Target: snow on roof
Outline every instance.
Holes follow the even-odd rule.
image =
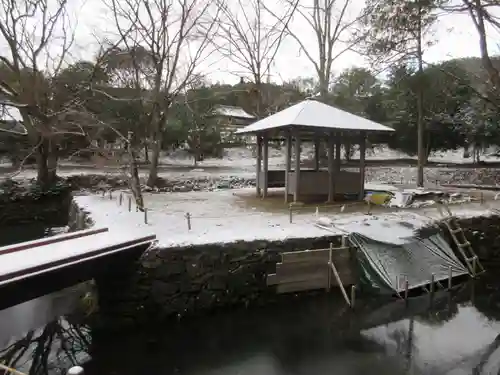
[[[312,127],[332,129],[353,130],[378,131],[393,131],[393,129],[364,118],[325,104],[315,100],[305,100],[288,108],[238,130],[237,134],[251,133],[293,125],[305,127]]]
[[[241,107],[222,105],[218,105],[215,109],[216,114],[223,116],[231,117],[244,118],[251,119],[255,119],[255,116],[252,115],[248,113],[243,109]]]

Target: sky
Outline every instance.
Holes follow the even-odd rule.
[[[98,49],[97,41],[105,36],[112,37],[113,24],[109,13],[102,0],[72,0],[70,11],[76,29],[75,40],[71,56],[72,60],[87,59],[92,59]],[[435,44],[427,49],[424,59],[429,62],[437,62],[458,57],[477,56],[479,52],[477,33],[467,14],[448,16],[442,19],[435,28],[434,36]],[[272,67],[270,80],[278,82],[289,81],[298,77],[315,77],[315,72],[313,66],[294,40],[289,37],[283,42]],[[228,59],[215,52],[200,68],[210,82],[237,83],[242,74],[241,69]],[[317,55],[315,37],[307,23],[297,15],[292,22],[290,27],[300,38],[303,43],[313,55]],[[346,52],[333,62],[334,73],[338,73],[345,69],[355,66],[367,66],[365,59],[353,52]],[[489,38],[491,54],[498,53],[497,41],[499,36],[490,33]],[[351,0],[353,14],[363,6],[363,0]],[[275,2],[280,0],[266,0],[266,4]],[[2,47],[0,37],[0,52]]]

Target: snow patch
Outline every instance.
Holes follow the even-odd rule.
[[[287,210],[265,211],[238,201],[237,195],[230,191],[176,193],[145,195],[145,201],[148,208],[146,225],[144,213],[135,211],[135,206],[129,213],[127,199],[123,199],[123,204],[119,206],[117,197],[112,200],[95,195],[75,197],[76,203],[83,209],[89,212],[97,227],[108,227],[112,236],[121,233],[147,234],[155,233],[159,241],[161,247],[169,247],[217,243],[229,243],[237,241],[272,240],[283,240],[291,238],[309,238],[344,234],[348,232],[359,232],[381,241],[396,237],[402,238],[409,237],[415,230],[429,225],[441,218],[437,208],[418,209],[371,215],[360,213],[341,213],[329,214],[297,211],[293,213],[293,222],[289,223],[289,214]],[[499,215],[500,202],[494,202],[495,207],[488,208],[477,203],[470,203],[457,207],[451,207],[453,214],[459,217],[473,217],[495,215]],[[186,213],[190,213],[190,231]]]

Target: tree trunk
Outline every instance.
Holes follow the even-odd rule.
[[[423,76],[423,59],[422,38],[421,15],[421,10],[419,7],[419,22],[417,40],[417,49],[418,69],[417,92],[417,137],[418,159],[417,187],[424,187],[424,166],[426,163],[426,152],[424,142],[424,121],[423,114],[424,116],[423,99],[423,86],[422,82]]]
[[[144,202],[140,182],[137,164],[137,157],[133,146],[132,133],[133,132],[129,132],[128,137],[128,143],[129,165],[129,171],[130,175],[129,180],[129,186],[136,203],[136,205],[140,211],[144,211]]]
[[[158,176],[158,170],[159,160],[161,149],[161,141],[158,136],[154,138],[156,138],[152,146],[152,155],[150,163],[149,174],[147,182],[148,187],[154,187],[156,183]]]
[[[53,185],[56,181],[57,175],[57,155],[56,150],[52,150],[50,140],[46,139],[38,142],[39,144],[36,151],[37,177],[37,183],[44,189],[46,189]]]
[[[469,6],[469,12],[477,30],[479,35],[479,44],[481,56],[481,60],[484,67],[487,72],[494,89],[495,95],[500,86],[500,75],[498,69],[494,65],[489,54],[486,30],[485,22],[485,16],[481,0],[474,0],[474,7],[470,2],[465,3]]]
[[[144,145],[145,161],[147,163],[149,163],[149,150],[148,146],[147,141],[146,139]]]
[[[52,139],[47,141],[48,145],[47,166],[49,177],[49,183],[53,183],[56,181],[57,177],[57,171],[58,155],[59,147],[56,141],[55,143]]]
[[[36,153],[37,176],[37,183],[44,188],[48,187],[49,183],[49,172],[47,162],[47,157],[46,153],[42,144],[37,147]]]

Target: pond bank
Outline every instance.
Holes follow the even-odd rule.
[[[328,248],[331,242],[338,244],[340,240],[339,234],[322,231],[323,235],[292,238],[285,238],[278,240],[261,239],[250,241],[236,241],[226,242],[222,239],[217,243],[194,243],[190,245],[165,246],[161,242],[159,247],[150,251],[134,264],[120,264],[107,275],[97,281],[101,308],[106,320],[118,325],[143,324],[173,316],[196,315],[233,306],[263,305],[296,297],[294,293],[286,295],[277,295],[275,286],[267,286],[267,275],[276,272],[276,263],[280,262],[282,252]],[[484,265],[492,267],[500,262],[500,218],[496,213],[477,210],[468,212],[474,217],[460,217],[459,221],[467,237]],[[324,289],[311,294],[325,294]],[[307,226],[303,226],[302,231],[307,232]],[[339,293],[338,288],[334,288],[333,293]],[[92,216],[92,211],[85,214]],[[156,225],[149,230],[160,227]]]
[[[72,200],[69,186],[63,182],[57,184],[52,188],[48,190],[41,190],[37,184],[30,184],[12,180],[6,180],[1,182],[0,187],[0,227],[15,226],[19,226],[36,223],[40,223],[47,227],[65,226],[68,219],[67,215]]]

